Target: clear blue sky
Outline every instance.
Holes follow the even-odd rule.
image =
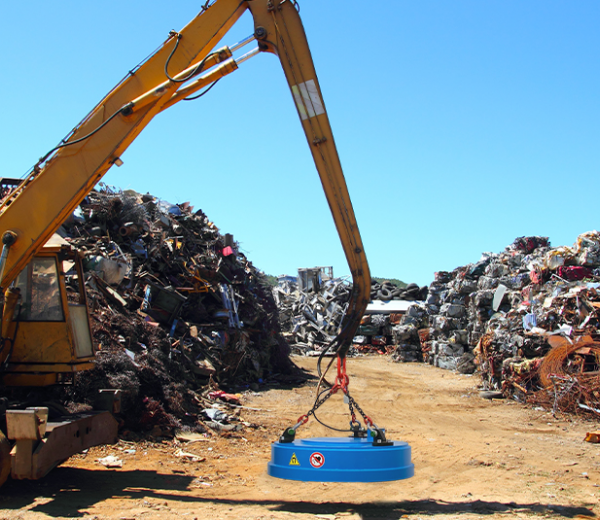
[[[599,170],[600,114],[600,4],[595,0],[460,0],[371,2],[298,0],[373,276],[429,284],[435,272],[477,261],[483,251],[499,252],[518,236],[534,234],[549,236],[553,246],[572,244],[579,233],[599,227],[596,188]],[[276,57],[263,54],[248,62],[199,101],[180,104],[159,115],[123,155],[124,165],[105,176],[107,185],[149,193],[174,203],[188,201],[204,211],[224,233],[231,232],[254,264],[269,274],[295,273],[297,268],[333,264],[336,276],[349,273],[292,100]],[[171,29],[180,29],[198,12],[203,1],[152,2],[135,0],[102,2],[21,0],[0,3],[1,73],[0,83],[2,176],[19,177],[62,138],[134,66],[162,43]],[[245,16],[224,42],[232,44],[253,32],[251,19]]]

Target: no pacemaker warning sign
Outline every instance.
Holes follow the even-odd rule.
[[[324,456],[320,453],[318,452],[314,452],[310,457],[310,462],[311,466],[317,469],[321,468],[324,464],[325,460]]]
[[[295,453],[294,452],[290,460],[289,465],[294,466],[300,466],[300,464]]]

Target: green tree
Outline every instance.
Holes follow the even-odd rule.
[[[372,276],[371,278],[379,283],[381,283],[385,281],[388,281],[400,288],[405,288],[408,284],[398,279],[394,278],[390,278],[374,277]]]

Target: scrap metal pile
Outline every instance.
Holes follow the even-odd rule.
[[[389,281],[377,282],[372,280],[371,298],[372,302],[367,309],[367,313],[362,319],[353,342],[359,352],[392,353],[395,361],[422,361],[419,328],[427,327],[426,313],[419,311],[417,305],[408,307],[406,312],[396,309],[386,310],[386,301],[388,306],[398,302],[417,302],[427,298],[428,290],[427,286],[420,288],[417,284],[411,283],[401,289]],[[378,304],[377,308],[371,308]]]
[[[190,204],[172,205],[151,196],[131,192],[115,192],[105,188],[89,195],[74,216],[60,229],[64,238],[85,254],[86,282],[94,338],[100,348],[95,369],[76,375],[70,408],[84,407],[92,403],[99,388],[122,388],[125,427],[138,431],[169,432],[176,428],[187,427],[201,431],[209,424],[220,424],[211,405],[219,394],[219,385],[251,387],[268,380],[281,379],[292,370],[288,346],[279,332],[277,309],[265,276],[238,250],[231,236],[223,236],[201,211],[194,212]]]
[[[500,391],[521,401],[542,404],[555,410],[574,412],[583,410],[600,415],[600,313],[600,233],[593,231],[580,235],[573,247],[552,248],[546,237],[521,237],[499,254],[485,253],[479,262],[458,268],[451,272],[439,272],[430,286],[426,303],[408,311],[414,314],[425,312],[430,326],[423,331],[429,338],[424,341],[423,354],[426,361],[440,367],[471,374],[479,366],[485,389]]]
[[[319,351],[334,339],[347,308],[351,289],[351,284],[347,281],[347,277],[325,279],[319,278],[318,283],[303,285],[299,284],[297,279],[280,280],[277,286],[273,288],[274,298],[279,311],[279,317],[281,329],[293,352],[300,354],[306,354]]]
[[[319,352],[335,338],[347,307],[352,285],[347,277],[336,278],[323,276],[323,268],[299,269],[299,277],[281,277],[273,292],[278,307],[281,328],[293,351],[300,354],[315,354]],[[417,323],[413,315],[405,316],[399,313],[378,313],[364,315],[348,355],[370,352],[386,353],[396,350],[398,358],[408,361],[420,360],[420,346],[417,330]],[[427,288],[412,284],[402,288],[388,281],[380,283],[373,280],[371,290],[371,300],[376,301],[413,301],[422,300],[427,294]],[[317,275],[318,280],[313,283],[306,283],[305,276],[306,272]],[[412,342],[416,337],[416,345]]]

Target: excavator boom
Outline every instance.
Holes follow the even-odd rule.
[[[0,261],[0,286],[5,290],[111,167],[121,164],[120,156],[156,114],[203,86],[237,69],[230,49],[212,50],[246,10],[250,11],[254,20],[254,37],[258,43],[258,50],[274,54],[279,57],[327,198],[353,278],[353,290],[349,307],[334,349],[344,356],[366,307],[370,291],[370,276],[367,262],[311,55],[296,3],[291,1],[251,0],[215,0],[179,32],[172,31],[159,49],[125,77],[58,146],[43,157],[19,186],[0,206],[0,231],[4,246]]]

